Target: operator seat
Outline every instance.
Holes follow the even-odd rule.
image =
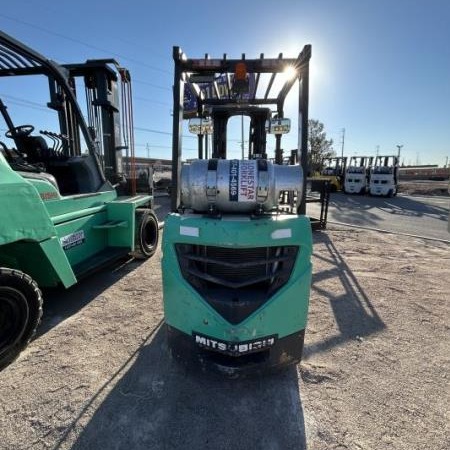
[[[27,162],[32,163],[30,164],[41,162],[48,160],[50,154],[50,150],[46,141],[42,136],[33,136],[24,136],[16,137],[15,139],[17,147],[19,150],[27,154]]]

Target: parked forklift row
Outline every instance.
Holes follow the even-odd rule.
[[[332,191],[342,191],[348,194],[354,194],[392,197],[397,195],[398,191],[399,169],[399,161],[397,156],[389,155],[385,156],[353,156],[349,158],[345,157],[334,157],[324,159],[322,170],[318,173],[314,174],[313,178],[318,179],[329,179]]]

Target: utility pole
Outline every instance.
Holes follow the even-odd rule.
[[[378,158],[379,155],[379,151],[380,147],[378,144],[376,147],[376,155]]]
[[[396,146],[398,149],[398,161],[400,162],[401,147],[402,149],[403,145],[402,145],[396,145]]]
[[[341,150],[341,156],[343,159],[344,154],[344,150],[345,134],[345,128],[342,128],[342,136],[341,145],[342,143]]]
[[[147,159],[151,158],[150,157],[150,147],[148,143],[146,145]]]

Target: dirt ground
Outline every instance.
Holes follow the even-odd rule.
[[[432,181],[427,180],[423,181],[400,181],[399,188],[399,192],[404,194],[413,195],[425,195],[430,196],[434,195],[443,196],[449,196],[449,180],[443,181]]]
[[[246,380],[227,380],[188,372],[171,359],[165,344],[161,287],[160,254],[142,264],[132,260],[99,273],[70,290],[46,292],[45,316],[38,336],[16,362],[0,373],[0,449],[307,449],[355,449],[442,450],[450,448],[449,424],[449,340],[450,246],[444,243],[366,231],[334,227],[314,235],[314,275],[304,357],[301,364],[276,375]]]

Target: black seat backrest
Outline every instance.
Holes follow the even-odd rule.
[[[72,157],[66,161],[78,185],[78,192],[83,193],[96,192],[102,186],[102,181],[96,165],[91,155],[85,155]]]

